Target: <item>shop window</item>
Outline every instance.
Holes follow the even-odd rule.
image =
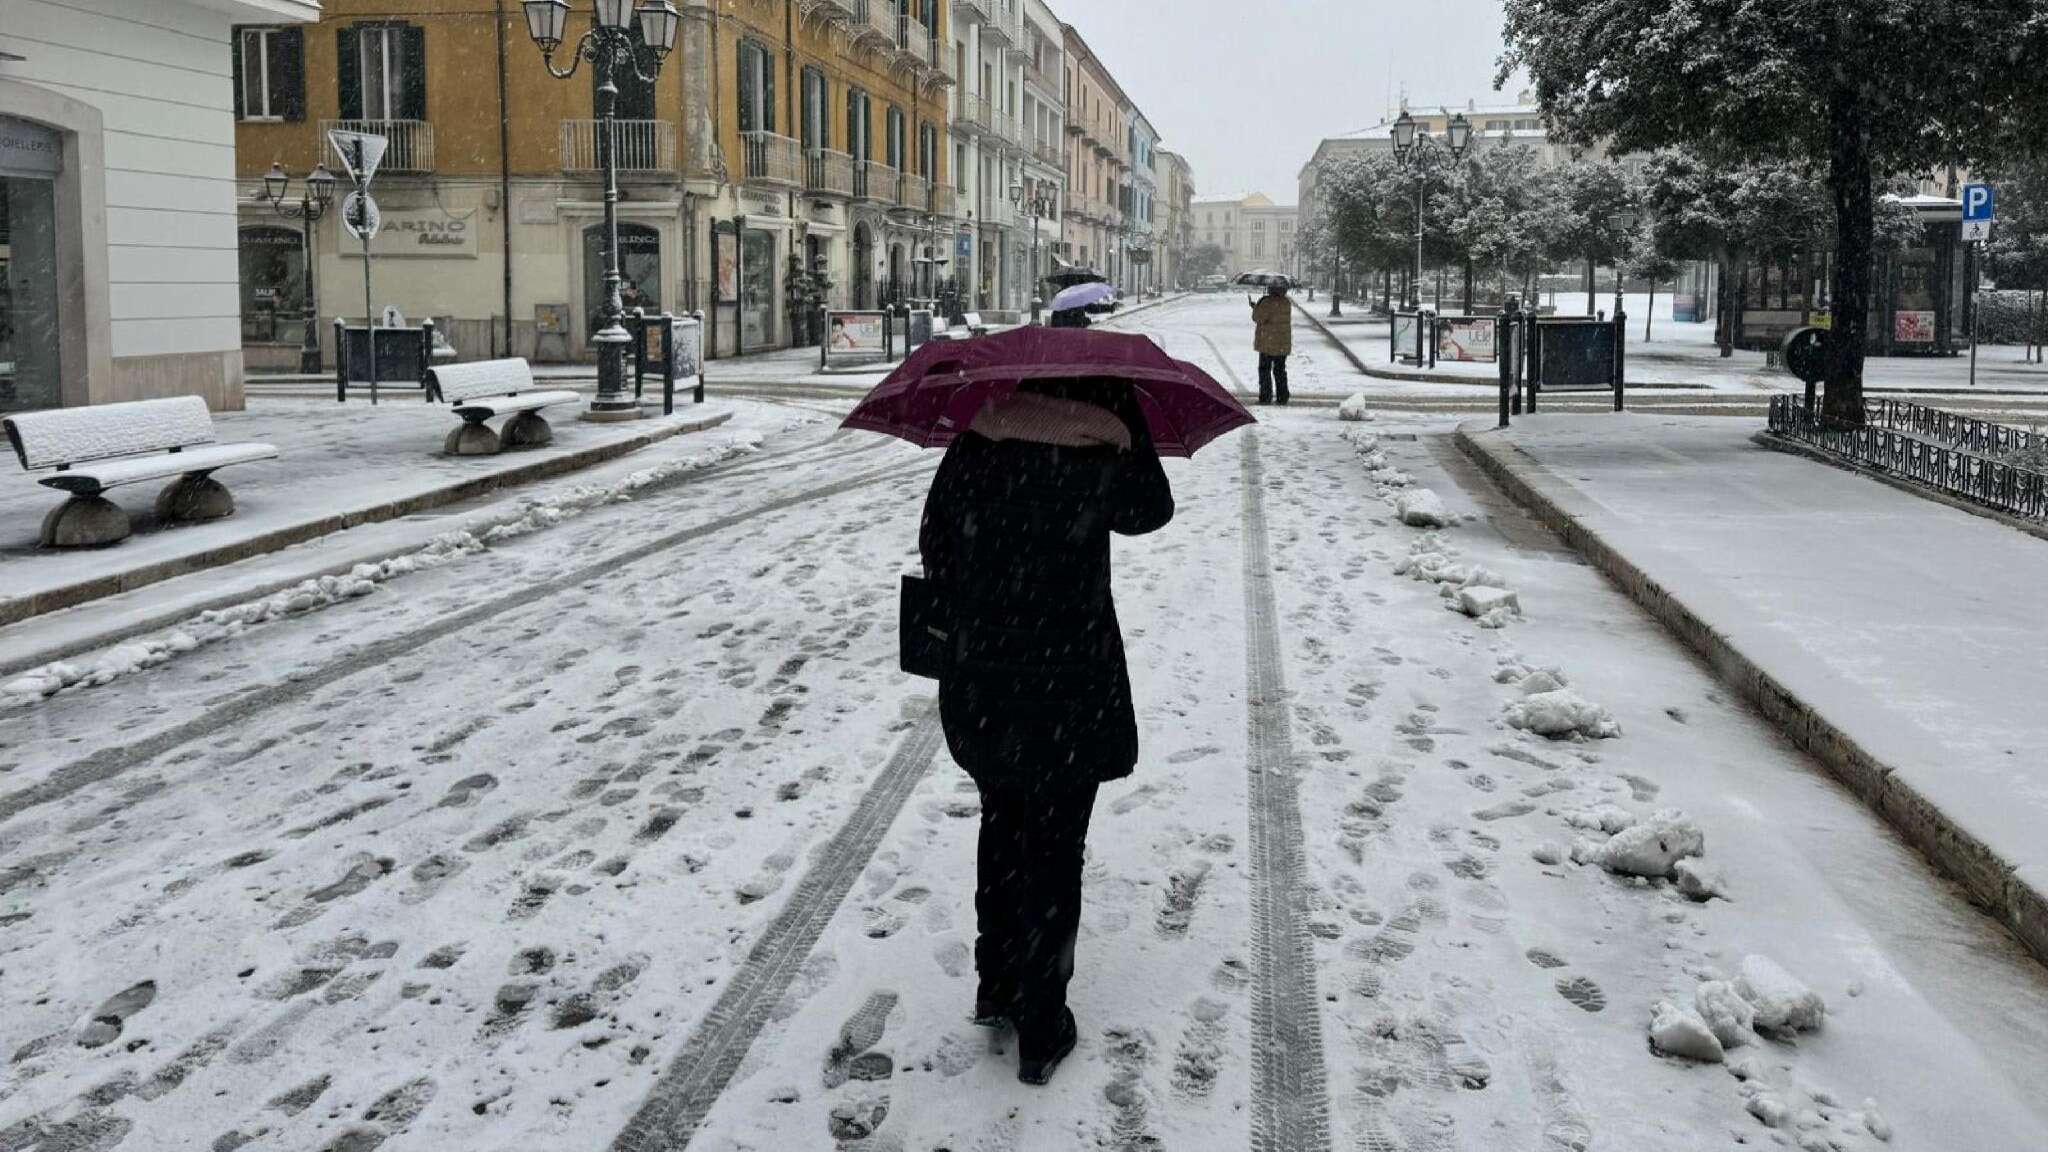
[[[304,336],[305,272],[303,237],[297,230],[275,226],[243,227],[238,238],[241,301],[242,341],[246,344],[302,344]]]
[[[662,274],[660,233],[652,226],[622,221],[617,226],[619,244],[620,286],[622,306],[628,314],[637,306],[657,314],[662,308]],[[602,225],[594,225],[584,230],[584,310],[588,323],[584,339],[601,327],[600,317],[606,302],[604,290],[604,230]]]

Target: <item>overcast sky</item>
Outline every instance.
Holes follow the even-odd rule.
[[[1262,191],[1279,204],[1296,200],[1297,174],[1320,139],[1374,124],[1406,87],[1413,105],[1430,107],[1496,99],[1491,85],[1500,48],[1501,0],[1193,0],[1050,0],[1056,13],[1076,27],[1163,138],[1164,146],[1188,157],[1199,194]]]

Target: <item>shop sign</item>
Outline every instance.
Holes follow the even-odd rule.
[[[53,177],[62,170],[62,141],[58,133],[41,125],[0,115],[0,173],[24,177],[41,178]]]
[[[475,258],[481,253],[475,218],[454,217],[437,209],[397,209],[383,207],[381,227],[369,249],[374,257],[420,257]],[[344,256],[361,256],[361,243],[352,241],[342,245],[340,250]]]

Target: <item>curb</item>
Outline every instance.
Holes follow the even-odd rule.
[[[338,513],[287,526],[208,550],[0,602],[0,627],[194,573],[258,556],[357,526],[391,520],[606,462],[678,435],[708,430],[728,422],[734,414],[729,411],[693,420],[679,420],[638,435],[448,485],[401,499]]]
[[[1539,519],[1654,618],[1701,656],[1723,682],[1740,693],[1794,745],[1819,760],[1840,783],[1871,807],[1942,874],[1961,885],[1972,901],[1993,914],[2040,960],[2048,960],[2048,876],[2025,876],[1899,778],[1894,767],[1877,759],[1853,737],[1757,665],[1722,634],[1603,539],[1565,507],[1576,499],[1558,491],[1539,465],[1513,446],[1474,435],[1477,426],[1468,423],[1455,432],[1455,444],[1500,488]]]

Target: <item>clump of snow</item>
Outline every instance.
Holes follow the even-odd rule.
[[[1402,523],[1414,527],[1437,528],[1453,524],[1450,514],[1439,496],[1432,489],[1422,488],[1403,492],[1395,500],[1396,512]]]
[[[1585,699],[1569,688],[1535,693],[1505,705],[1506,720],[1511,726],[1553,739],[1602,739],[1618,737],[1621,733],[1620,726],[1606,709]]]
[[[1717,870],[1709,870],[1707,866],[1696,860],[1688,859],[1679,861],[1674,867],[1674,877],[1679,891],[1688,898],[1703,903],[1718,898],[1727,899],[1725,877]]]
[[[1695,992],[1695,1010],[1725,1050],[1744,1046],[1754,1040],[1755,1011],[1752,1005],[1740,995],[1732,984],[1726,981],[1707,981],[1699,985]]]
[[[1699,1016],[1668,1001],[1660,1001],[1655,1007],[1649,1029],[1650,1042],[1655,1050],[1671,1055],[1708,1063],[1721,1063],[1725,1055],[1723,1047],[1715,1034]]]
[[[1656,879],[1670,878],[1678,861],[1704,853],[1704,835],[1694,822],[1680,811],[1668,808],[1618,833],[1605,843],[1575,847],[1574,858],[1584,863],[1597,864],[1614,873]]]
[[[1395,575],[1407,575],[1416,580],[1440,583],[1461,584],[1470,574],[1470,570],[1457,562],[1457,552],[1438,532],[1428,532],[1411,542],[1408,555],[1395,562],[1394,571]]]
[[[1741,962],[1733,989],[1755,1009],[1754,1026],[1758,1031],[1784,1033],[1818,1030],[1826,1014],[1825,1003],[1819,995],[1769,958],[1759,955],[1748,955]]]
[[[1367,396],[1362,392],[1352,394],[1338,406],[1338,419],[1347,422],[1360,422],[1372,420],[1372,414],[1367,406]]]
[[[1541,691],[1548,691],[1567,686],[1569,682],[1562,669],[1556,666],[1532,666],[1512,650],[1496,654],[1496,669],[1493,677],[1494,683],[1518,685],[1525,695]],[[1542,679],[1534,679],[1540,672]]]
[[[403,575],[438,567],[496,544],[551,527],[589,508],[630,501],[633,493],[686,472],[695,471],[759,449],[763,437],[749,433],[632,473],[615,485],[583,485],[518,502],[509,510],[480,517],[464,528],[438,534],[415,551],[373,563],[356,564],[349,572],[311,578],[272,594],[219,609],[208,610],[166,633],[123,642],[85,658],[38,665],[0,687],[0,706],[34,704],[68,689],[98,687],[265,623],[374,593],[380,584]]]
[[[1790,1114],[1789,1108],[1775,1092],[1758,1092],[1750,1097],[1746,1106],[1748,1112],[1767,1127],[1778,1128],[1784,1125]]]
[[[1555,865],[1561,863],[1564,858],[1565,850],[1562,845],[1554,841],[1543,841],[1532,850],[1531,855],[1537,862],[1547,865]]]
[[[1619,833],[1635,825],[1638,821],[1635,815],[1613,803],[1601,803],[1592,807],[1566,813],[1563,818],[1568,825],[1579,830],[1595,831],[1611,835]]]
[[[1476,618],[1483,627],[1496,628],[1503,627],[1509,618],[1521,616],[1522,612],[1518,594],[1504,588],[1482,585],[1474,585],[1457,589],[1452,607],[1466,616]]]
[[[1863,1103],[1862,1115],[1865,1128],[1876,1140],[1888,1143],[1893,1139],[1893,1130],[1887,1119],[1878,1111],[1875,1100],[1867,1099]]]

